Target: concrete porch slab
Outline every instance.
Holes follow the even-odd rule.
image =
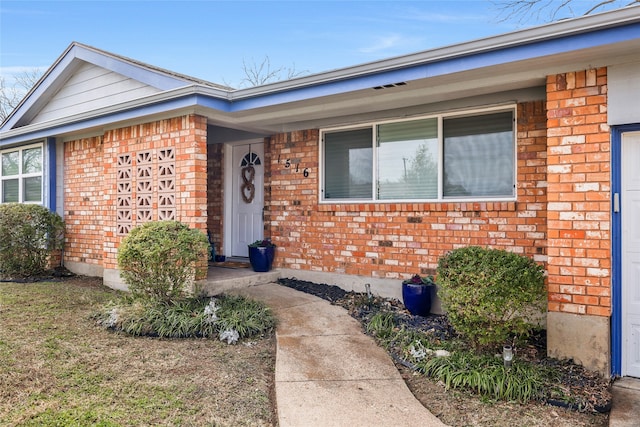
[[[207,296],[213,296],[234,289],[239,289],[273,282],[280,278],[280,272],[276,270],[265,272],[255,272],[249,268],[233,268],[209,267],[206,279],[198,283],[203,294]]]

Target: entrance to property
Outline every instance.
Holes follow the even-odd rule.
[[[621,238],[622,305],[622,376],[640,377],[640,132],[624,132],[621,139]]]
[[[248,257],[248,244],[263,238],[264,229],[263,220],[264,198],[264,144],[260,142],[238,144],[232,147],[231,188],[231,257]]]

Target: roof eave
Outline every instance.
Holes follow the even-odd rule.
[[[157,108],[151,107],[166,104],[172,101],[183,100],[181,108],[198,107],[199,102],[205,104],[209,108],[217,109],[221,111],[227,111],[229,103],[227,91],[199,85],[192,85],[166,91],[129,101],[59,119],[24,126],[0,132],[0,146],[17,142],[41,137],[40,133],[47,130],[64,128],[68,132],[82,129],[87,122],[102,123],[107,123],[107,120],[99,120],[103,118],[112,117],[117,113],[139,111],[139,117],[158,113]],[[136,114],[132,113],[127,116],[130,120]]]
[[[324,72],[265,85],[231,91],[231,100],[237,100],[254,97],[342,80],[350,79],[382,72],[461,57],[548,40],[558,39],[564,37],[640,22],[640,6],[630,6],[613,11],[564,20],[530,28],[420,52]]]

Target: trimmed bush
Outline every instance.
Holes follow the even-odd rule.
[[[438,295],[453,327],[477,348],[486,347],[498,347],[517,337],[526,338],[537,326],[534,321],[546,309],[546,297],[543,268],[529,258],[502,250],[488,249],[477,247],[466,247],[451,251],[439,260],[437,271]]]
[[[117,258],[122,277],[132,294],[136,298],[150,299],[162,302],[167,302],[185,297],[196,277],[203,273],[197,271],[199,262],[204,263],[207,259],[209,244],[205,233],[196,229],[191,229],[185,224],[175,221],[157,221],[146,223],[131,230],[129,234],[124,238],[120,245]]]
[[[64,223],[59,215],[40,205],[28,204],[11,203],[7,204],[0,204],[0,274],[5,277],[14,278],[24,278],[42,275],[49,266],[49,261],[52,254],[63,247],[64,241]]]

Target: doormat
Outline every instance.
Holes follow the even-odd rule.
[[[234,269],[249,268],[250,264],[249,263],[233,261],[225,261],[223,262],[214,262],[210,263],[210,266],[214,267],[225,268]]]

